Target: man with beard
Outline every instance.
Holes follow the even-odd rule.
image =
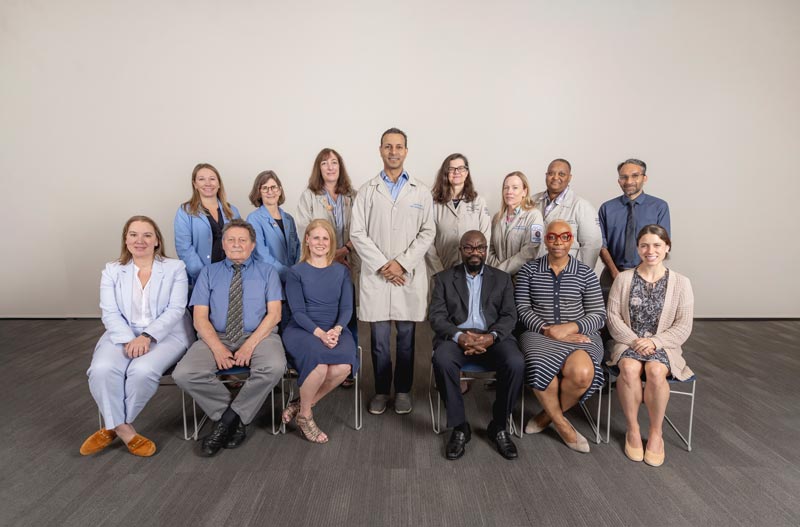
[[[463,262],[434,276],[434,287],[429,310],[429,318],[434,334],[433,342],[434,352],[432,360],[436,384],[447,409],[447,426],[453,429],[446,447],[446,458],[452,460],[463,457],[466,443],[471,439],[471,429],[466,417],[459,383],[461,367],[467,362],[477,363],[497,373],[497,388],[492,421],[488,424],[487,436],[505,459],[517,459],[517,450],[506,427],[509,415],[522,387],[524,371],[524,360],[513,333],[517,318],[512,280],[509,274],[484,264],[487,247],[487,240],[480,231],[470,230],[463,235],[460,242],[460,254]]]
[[[670,235],[670,214],[667,202],[654,196],[643,193],[643,188],[648,179],[646,173],[647,165],[639,159],[627,159],[618,165],[618,183],[623,192],[622,195],[606,202],[600,207],[599,216],[603,245],[600,251],[600,257],[606,267],[599,278],[605,299],[616,276],[622,271],[634,268],[640,263],[635,239],[640,229],[647,225],[654,224],[661,225]]]

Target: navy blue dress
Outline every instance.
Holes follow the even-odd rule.
[[[325,268],[317,268],[304,261],[291,267],[287,275],[285,290],[292,317],[283,333],[283,341],[285,349],[299,374],[298,385],[302,384],[310,372],[320,364],[351,364],[353,374],[358,370],[357,350],[352,334],[347,327],[353,311],[353,288],[348,269],[343,265],[335,262]],[[326,347],[320,339],[313,335],[314,330],[318,327],[325,331],[329,330],[339,324],[343,329],[336,347],[332,349]]]

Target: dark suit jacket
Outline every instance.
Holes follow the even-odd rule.
[[[451,340],[454,335],[461,330],[457,326],[467,320],[468,312],[469,292],[466,279],[466,271],[462,262],[455,266],[434,275],[434,286],[429,309],[429,320],[434,333],[433,345],[435,349],[442,341]],[[514,287],[510,275],[498,269],[484,265],[483,277],[481,289],[481,305],[483,309],[483,315],[487,325],[487,332],[495,331],[498,335],[498,342],[510,337],[517,321],[517,315],[514,297]]]

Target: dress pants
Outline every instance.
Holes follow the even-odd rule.
[[[103,417],[105,429],[112,429],[119,425],[132,423],[156,391],[163,373],[176,363],[186,351],[186,345],[172,334],[158,342],[151,344],[148,353],[133,359],[129,358],[125,352],[123,344],[114,344],[106,332],[97,343],[88,374],[90,390]],[[134,329],[134,333],[138,336],[142,331]]]
[[[218,369],[210,348],[203,340],[196,341],[176,367],[172,375],[177,385],[190,394],[212,421],[218,421],[229,406],[234,410],[244,424],[248,424],[253,420],[271,391],[281,379],[286,369],[286,360],[282,341],[277,333],[273,332],[258,344],[254,350],[250,362],[250,376],[232,402],[230,393],[216,374]],[[245,332],[236,343],[231,343],[222,334],[218,335],[223,344],[234,353],[246,341],[250,334]]]
[[[391,321],[370,322],[371,330],[371,352],[375,381],[375,390],[377,394],[390,395],[392,384],[392,366],[390,342],[391,332]],[[410,393],[413,382],[413,374],[415,343],[415,321],[394,321],[396,326],[396,366],[394,370],[394,383],[395,393]]]
[[[498,429],[505,429],[507,420],[522,389],[525,369],[525,361],[516,341],[512,336],[492,345],[484,354],[466,356],[458,344],[452,341],[444,341],[436,348],[432,358],[433,369],[437,387],[446,407],[447,425],[450,429],[466,422],[463,398],[460,387],[460,372],[465,363],[474,363],[496,372],[497,383],[496,388],[496,397],[493,407],[493,422]]]

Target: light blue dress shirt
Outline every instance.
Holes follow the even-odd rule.
[[[279,275],[271,265],[254,260],[252,256],[242,263],[243,307],[244,332],[253,333],[266,315],[268,302],[284,300]],[[203,268],[195,285],[189,305],[209,306],[209,319],[218,333],[225,333],[228,309],[230,284],[233,276],[233,262],[227,258]],[[272,332],[278,332],[276,327]]]
[[[404,187],[405,183],[409,180],[409,176],[405,170],[401,174],[398,178],[394,183],[383,170],[380,172],[380,176],[386,184],[391,196],[393,201],[396,201],[402,188]]]
[[[479,273],[473,276],[467,271],[465,265],[465,274],[469,294],[468,313],[467,319],[456,327],[463,329],[475,329],[483,331],[487,328],[480,301],[484,268],[482,267]],[[458,343],[458,339],[463,332],[457,332],[452,338],[454,342]]]

